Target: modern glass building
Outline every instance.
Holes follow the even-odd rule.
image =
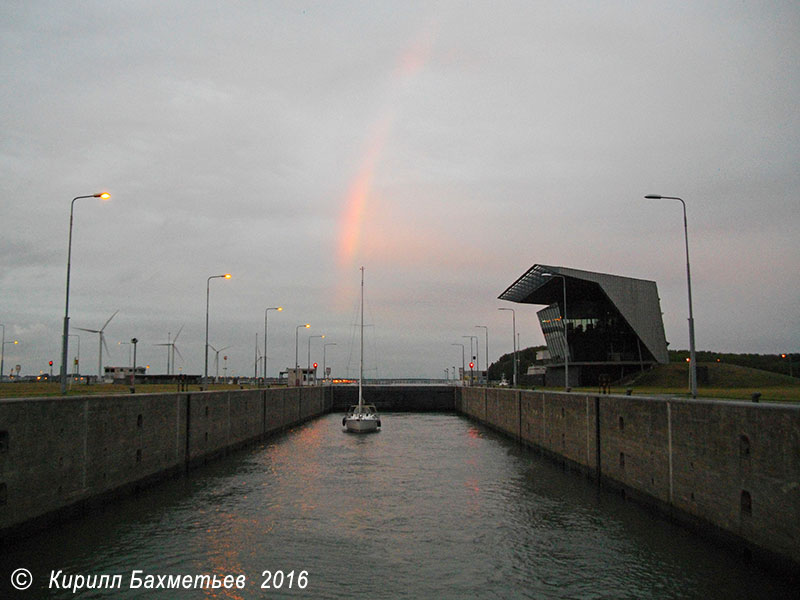
[[[500,299],[519,303],[545,305],[537,314],[550,355],[546,378],[547,385],[563,385],[568,370],[570,386],[593,386],[604,380],[616,381],[637,370],[643,370],[655,363],[668,363],[667,348],[656,282],[555,266],[535,264],[500,295]]]

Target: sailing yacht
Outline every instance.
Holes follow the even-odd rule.
[[[358,384],[358,404],[350,407],[342,422],[347,431],[357,433],[376,432],[381,426],[381,422],[380,417],[374,405],[365,403],[363,396],[363,366],[364,362],[363,358],[364,354],[364,268],[362,265],[361,270],[361,295],[360,318],[360,364]]]

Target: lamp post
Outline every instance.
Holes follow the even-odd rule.
[[[63,326],[62,345],[62,355],[60,375],[61,383],[61,395],[66,394],[67,374],[67,368],[69,325],[69,293],[70,281],[71,259],[71,250],[73,223],[74,204],[76,200],[87,198],[100,198],[104,200],[111,198],[109,193],[99,193],[95,194],[76,197],[71,201],[68,246],[68,259],[67,263],[65,313]]]
[[[314,336],[309,336],[308,341],[308,355],[307,368],[310,373],[311,365],[310,354],[311,344],[311,340],[314,338],[319,338],[324,339],[326,335],[312,335]]]
[[[338,345],[335,343],[325,343],[323,347],[323,373],[324,379],[327,379],[326,358],[326,348],[329,346]]]
[[[511,308],[506,308],[502,307],[497,309],[499,310],[512,311],[513,344],[513,386],[516,387],[517,385],[517,340],[515,320],[515,310]]]
[[[689,255],[688,234],[686,207],[684,200],[678,197],[671,197],[652,194],[644,196],[647,199],[654,199],[659,200],[663,199],[680,201],[683,209],[683,216],[685,240],[686,266],[688,295],[689,317],[688,321],[689,329],[690,359],[690,382],[691,394],[693,398],[697,398],[697,371],[695,345],[694,322],[693,316],[692,299],[690,267]]]
[[[477,328],[481,328],[485,330],[485,366],[487,371],[486,376],[485,383],[489,384],[488,383],[489,354],[488,345],[488,326],[474,326]],[[478,363],[479,377],[480,381],[480,366]]]
[[[478,366],[478,370],[480,371],[479,365],[479,361],[478,340],[477,336],[462,336],[462,338],[470,338],[470,352],[471,362],[474,358]],[[473,385],[473,374],[471,368],[470,379],[470,384]],[[473,339],[475,342],[475,354],[473,354]]]
[[[557,278],[561,278],[563,283],[563,314],[562,318],[563,322],[564,338],[564,356],[565,378],[565,391],[569,391],[568,359],[569,351],[567,332],[567,306],[566,283],[566,279],[562,274],[542,273],[542,277]]]
[[[76,357],[73,363],[73,376],[70,382],[70,387],[74,381],[77,374],[79,377],[80,363],[80,336],[77,334],[69,334],[69,337],[77,337],[77,350]]]
[[[268,321],[267,320],[268,313],[271,309],[279,312],[284,309],[280,306],[276,307],[269,307],[265,309],[264,328],[264,350],[263,371],[263,375],[266,385],[267,371],[267,331],[268,333],[267,325]]]
[[[129,365],[131,364],[132,360],[132,350],[131,348],[132,342],[124,342],[120,341],[119,343],[118,341],[118,345],[129,345]]]
[[[131,380],[131,391],[134,392],[135,390],[136,362],[136,354],[138,339],[133,337],[130,342],[133,347],[133,362]]]
[[[296,328],[296,338],[295,375],[297,385],[299,385],[298,373],[299,367],[299,359],[298,355],[299,341],[299,329],[304,328],[310,328],[310,324],[306,323],[307,324],[298,325]]]
[[[226,274],[208,277],[207,282],[207,287],[205,331],[205,347],[204,370],[203,384],[205,385],[207,382],[208,358],[208,351],[209,343],[208,345],[209,329],[209,307],[210,285],[211,279],[219,278],[228,279],[232,278],[231,274],[227,273]]]
[[[465,358],[465,345],[458,343],[453,343],[450,345],[460,346],[462,350],[462,358],[461,383],[462,388],[464,384]],[[455,366],[454,368],[454,374],[455,372]]]
[[[0,381],[2,381],[4,374],[4,363],[5,345],[15,345],[19,343],[18,340],[15,340],[7,342],[5,340],[5,325],[1,324],[0,325],[3,329],[2,338],[2,345],[0,348]]]

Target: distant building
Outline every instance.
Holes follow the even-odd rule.
[[[104,381],[107,383],[129,382],[134,371],[133,367],[122,367],[104,366]],[[144,376],[146,373],[146,366],[137,366],[135,372],[137,377]]]
[[[597,385],[602,376],[612,381],[655,364],[669,362],[656,282],[562,267],[535,264],[500,295],[500,299],[520,303],[546,305],[537,314],[550,356],[545,377],[547,385],[564,385],[565,376],[564,357],[568,358],[569,386]],[[566,296],[566,344],[564,337],[564,306]]]
[[[287,379],[287,385],[291,387],[312,385],[316,385],[316,369],[310,368],[297,368],[297,369],[289,367],[286,371]]]

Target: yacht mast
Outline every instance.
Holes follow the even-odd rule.
[[[361,273],[361,294],[360,329],[360,359],[359,382],[359,413],[362,413],[363,401],[362,389],[363,371],[364,336],[364,325],[363,327],[364,319],[364,267],[360,267]]]

